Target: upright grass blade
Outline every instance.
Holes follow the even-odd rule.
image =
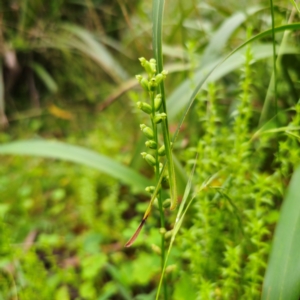
[[[300,262],[299,258],[300,248],[300,190],[299,186],[300,180],[300,167],[298,167],[293,175],[283,203],[278,223],[275,231],[272,248],[265,276],[262,293],[262,300],[297,300],[300,296]]]
[[[133,170],[105,156],[99,154],[93,151],[79,146],[75,146],[60,142],[55,141],[35,140],[29,140],[25,141],[19,141],[0,145],[0,155],[28,155],[48,158],[61,159],[85,165],[96,169],[122,181],[124,183],[132,186],[135,191],[140,192],[145,192],[144,190],[145,186],[150,185],[151,182]]]
[[[163,16],[164,0],[153,0],[153,46],[154,56],[156,60],[158,69],[157,72],[159,73],[163,71],[163,65],[162,42],[162,28]],[[175,209],[177,204],[177,192],[175,172],[172,154],[170,140],[168,121],[166,118],[163,122],[162,126],[164,141],[165,148],[169,174],[170,193],[171,201],[171,210]],[[164,83],[163,80],[160,84],[160,92],[162,96],[162,107],[164,113],[168,116],[167,109],[165,93],[164,88]]]

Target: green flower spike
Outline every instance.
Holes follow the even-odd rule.
[[[145,142],[145,144],[148,148],[153,149],[157,149],[157,143],[153,140],[149,140]]]
[[[147,152],[142,152],[141,154],[144,159],[146,160],[149,165],[154,167],[156,165],[156,161],[154,157],[152,155],[145,153]]]
[[[152,112],[152,108],[148,103],[142,102],[137,102],[137,107],[143,111],[148,114],[151,114]]]
[[[152,139],[154,138],[154,134],[152,129],[151,128],[146,126],[145,124],[141,124],[140,127],[143,132],[147,138]]]
[[[159,111],[160,108],[162,104],[162,98],[161,94],[157,94],[154,100],[154,107],[156,112]]]
[[[153,118],[154,123],[158,124],[159,123],[163,120],[165,120],[167,117],[168,116],[164,113],[159,113],[161,114],[157,114],[154,116],[154,120]]]

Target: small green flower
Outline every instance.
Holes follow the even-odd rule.
[[[149,77],[153,77],[151,76],[156,73],[156,66],[155,68],[156,63],[155,62],[154,69],[153,68],[153,62],[151,63],[148,61],[143,57],[142,57],[140,58],[139,59],[141,63],[142,67],[144,67],[145,70],[149,76]]]
[[[145,189],[145,191],[149,193],[153,193],[155,190],[155,186],[147,186]]]
[[[139,82],[142,87],[145,91],[149,91],[149,84],[148,80],[140,75],[136,75],[136,78]]]
[[[156,72],[156,60],[153,58],[149,60],[150,66],[153,73],[154,75]]]
[[[163,70],[161,73],[157,74],[155,78],[156,80],[157,85],[160,84],[161,81],[165,80],[166,76],[168,73],[166,70]]]
[[[148,148],[153,149],[157,149],[157,143],[153,140],[149,140],[145,142],[145,144]]]
[[[158,150],[158,155],[160,156],[164,156],[165,154],[165,145],[161,146]]]
[[[169,199],[166,199],[163,203],[163,207],[166,208],[170,207],[171,203],[171,199],[167,198]]]
[[[148,103],[144,102],[137,102],[137,107],[143,111],[148,114],[151,114],[152,112],[152,108]]]
[[[154,157],[152,155],[145,153],[147,152],[142,152],[141,154],[144,159],[145,159],[150,166],[154,166],[156,165],[156,161]]]
[[[158,85],[155,78],[154,77],[150,79],[148,87],[149,87],[149,90],[153,92],[154,91],[156,91]]]
[[[145,124],[141,124],[140,127],[143,132],[147,138],[152,139],[154,138],[154,134],[152,129],[151,128],[146,126]]]
[[[161,94],[157,94],[154,100],[154,103],[155,111],[159,111],[160,108],[162,104],[162,98]]]
[[[167,117],[168,116],[164,113],[159,113],[161,114],[157,114],[154,116],[154,120],[153,118],[154,123],[158,124],[159,123],[163,120],[165,120]]]

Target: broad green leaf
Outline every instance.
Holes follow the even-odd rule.
[[[0,145],[0,155],[26,155],[65,160],[85,165],[96,169],[118,179],[124,183],[133,187],[136,192],[144,192],[145,186],[151,185],[151,182],[131,169],[115,161],[108,157],[101,155],[94,151],[81,147],[55,141],[37,140],[28,140],[26,141],[18,141]]]
[[[264,300],[298,300],[300,295],[300,261],[299,257],[300,251],[300,167],[298,167],[293,175],[282,206],[278,223],[276,227],[272,248],[263,285],[262,298]]]

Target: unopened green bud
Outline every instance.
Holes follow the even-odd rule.
[[[166,175],[162,177],[164,178],[161,180],[165,183],[169,183],[169,177],[170,176]]]
[[[159,173],[161,173],[163,168],[163,164],[161,163],[159,163]],[[156,169],[155,168],[155,170],[156,170]]]
[[[153,193],[155,189],[155,186],[149,186],[145,188],[145,191],[149,193]]]
[[[157,83],[155,78],[151,78],[150,82],[149,80],[149,86],[148,84],[149,87],[150,92],[151,91],[155,91],[157,88]]]
[[[146,126],[145,124],[141,124],[140,127],[143,132],[147,138],[152,139],[154,138],[154,134],[152,129],[151,128]]]
[[[154,75],[156,72],[156,61],[153,57],[152,59],[149,60],[151,61],[149,61],[152,72]]]
[[[173,228],[172,230],[166,231],[165,236],[164,234],[166,240],[167,239],[168,239],[172,236],[173,232]]]
[[[163,203],[163,207],[165,208],[169,208],[171,204],[171,199],[166,199]]]
[[[159,255],[161,255],[161,248],[154,244],[152,244],[151,247],[154,252]]]
[[[136,75],[136,79],[137,79],[144,90],[149,91],[149,84],[148,80],[140,75]]]
[[[157,149],[157,143],[153,140],[149,140],[145,142],[145,144],[148,148],[153,149]]]
[[[162,114],[157,114],[155,115],[153,120],[155,124],[156,123],[157,124],[161,122],[161,121],[166,119],[167,117],[168,116],[164,113],[160,113]]]
[[[156,165],[156,161],[154,157],[152,155],[145,153],[147,152],[142,152],[141,154],[144,159],[145,159],[150,166],[154,166]]]
[[[159,231],[160,234],[165,235],[167,231],[165,228],[160,228]]]
[[[164,79],[162,74],[160,73],[158,74],[157,74],[155,78],[158,85],[160,82],[162,82],[163,78]]]
[[[144,102],[137,102],[137,107],[143,111],[148,114],[151,114],[152,112],[152,108],[148,103]]]
[[[165,145],[161,146],[158,150],[158,155],[160,156],[164,156],[165,154]]]
[[[157,94],[154,100],[154,103],[155,111],[159,111],[160,108],[162,103],[162,98],[161,94]]]
[[[165,271],[167,275],[168,274],[173,272],[177,269],[177,265],[175,264],[171,264],[173,265],[169,265],[166,269]]]
[[[169,73],[165,70],[164,69],[161,73],[157,74],[155,78],[156,78],[156,79],[157,84],[161,84],[159,83],[161,82],[167,77],[165,76]]]
[[[139,58],[139,59],[141,63],[141,64],[144,68],[150,77],[151,76],[152,76],[153,73],[156,73],[154,72],[153,71],[151,66],[150,62],[149,62],[143,57]]]

